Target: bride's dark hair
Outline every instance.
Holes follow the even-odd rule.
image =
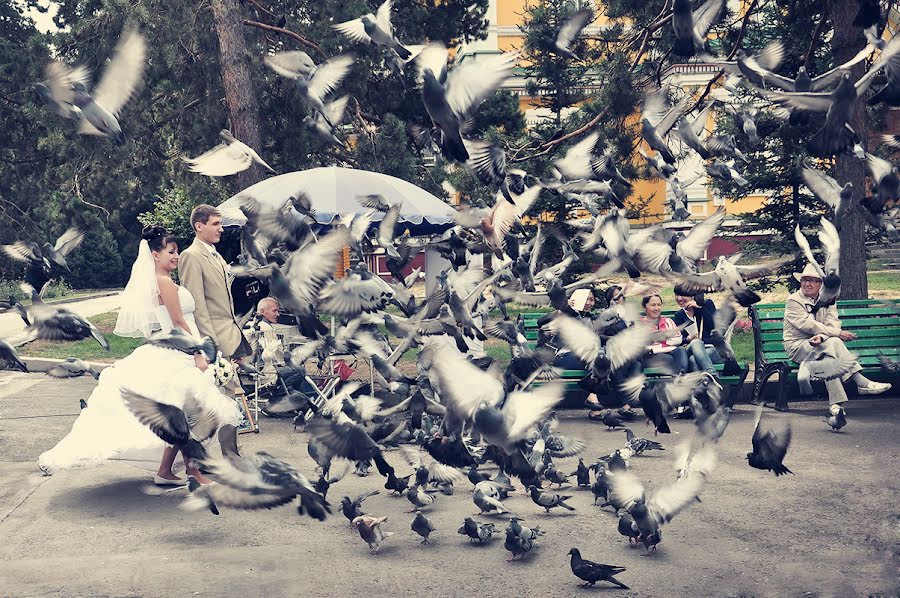
[[[175,242],[175,237],[167,231],[164,227],[157,225],[150,225],[143,228],[141,235],[142,239],[147,241],[149,246],[152,251],[160,251],[170,243]]]

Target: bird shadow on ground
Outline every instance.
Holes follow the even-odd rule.
[[[190,546],[199,546],[213,544],[216,540],[221,538],[221,532],[210,528],[192,529],[189,531],[180,531],[169,528],[164,537],[165,542],[170,544]]]
[[[384,544],[376,551],[369,551],[369,556],[377,558],[380,557],[390,556],[394,553],[397,552],[398,548],[396,545]]]
[[[177,497],[163,496],[152,496],[144,493],[141,487],[148,486],[148,481],[131,479],[87,487],[78,487],[61,491],[49,501],[48,508],[49,512],[74,513],[81,513],[90,518],[97,517],[99,512],[106,516],[138,520],[145,520],[148,513],[170,511],[174,504],[169,498],[183,497],[183,493],[173,493]]]

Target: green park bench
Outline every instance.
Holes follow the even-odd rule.
[[[843,329],[854,332],[858,338],[846,343],[847,348],[858,357],[864,375],[882,380],[891,376],[881,368],[878,355],[883,354],[896,359],[900,358],[900,300],[842,300],[837,302],[838,314]],[[755,356],[755,376],[751,402],[758,403],[769,378],[775,373],[779,375],[775,408],[781,410],[788,409],[787,388],[789,382],[796,382],[797,364],[790,360],[783,346],[783,327],[784,303],[772,304],[757,304],[749,309],[754,334]]]
[[[749,371],[747,364],[738,364],[741,370],[739,374],[729,375],[721,374],[725,364],[714,364],[719,381],[724,386],[729,387],[728,403],[733,404],[741,390]],[[520,315],[524,330],[524,335],[528,342],[528,347],[534,349],[538,336],[538,320],[549,312],[528,312]],[[560,379],[564,384],[567,395],[574,394],[578,391],[583,392],[578,383],[589,373],[585,370],[563,370],[560,374]],[[642,371],[650,383],[670,377],[672,376],[660,368],[646,368]],[[667,310],[662,312],[663,315],[671,318],[677,310]]]

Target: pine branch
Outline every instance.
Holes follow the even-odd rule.
[[[820,19],[813,33],[809,46],[802,63],[804,67],[808,65],[818,44],[818,41],[821,35],[828,17],[828,8],[827,4],[823,2],[823,7]]]
[[[247,19],[243,19],[243,24],[247,26],[253,27],[277,33],[284,35],[317,52],[323,58],[327,59],[328,56],[318,44],[294,32],[287,29]]]
[[[269,16],[274,18],[278,17],[270,10],[261,5],[257,0],[246,0],[251,4]]]
[[[725,60],[732,61],[739,50],[746,32],[750,18],[755,14],[758,0],[752,0],[743,18],[736,42],[732,49]],[[686,111],[688,113],[698,109],[711,91],[713,86],[720,79],[724,73],[724,69],[720,69],[717,74],[710,79],[700,96],[690,109]]]

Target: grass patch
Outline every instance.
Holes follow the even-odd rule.
[[[94,339],[75,342],[54,343],[45,341],[35,341],[23,347],[21,354],[30,357],[64,358],[73,357],[102,362],[111,362],[128,356],[144,339],[123,338],[112,334],[117,316],[116,312],[107,312],[89,318],[106,337],[110,345],[110,352],[105,352]],[[900,275],[892,272],[877,272],[868,274],[870,296],[877,298],[896,298],[900,292]],[[732,345],[738,359],[743,363],[753,363],[755,354],[752,333],[734,333]],[[501,341],[491,338],[486,341],[484,349],[487,354],[502,364],[508,363],[510,358],[509,347]],[[784,302],[788,295],[787,285],[780,285],[770,292],[762,293],[762,301],[766,303]],[[547,312],[547,308],[538,308],[516,305],[508,305],[510,317],[515,318],[522,313]],[[672,287],[666,287],[660,293],[666,310],[676,308]],[[413,362],[418,354],[418,348],[406,353],[400,361]],[[725,298],[725,293],[711,293],[707,295],[719,305]],[[73,294],[65,298],[94,295],[94,291]],[[640,310],[640,298],[629,298],[629,302]],[[399,314],[399,310],[390,306],[388,313]],[[746,319],[746,311],[738,316]],[[379,326],[383,333],[385,327]],[[624,279],[618,284],[624,284]]]

